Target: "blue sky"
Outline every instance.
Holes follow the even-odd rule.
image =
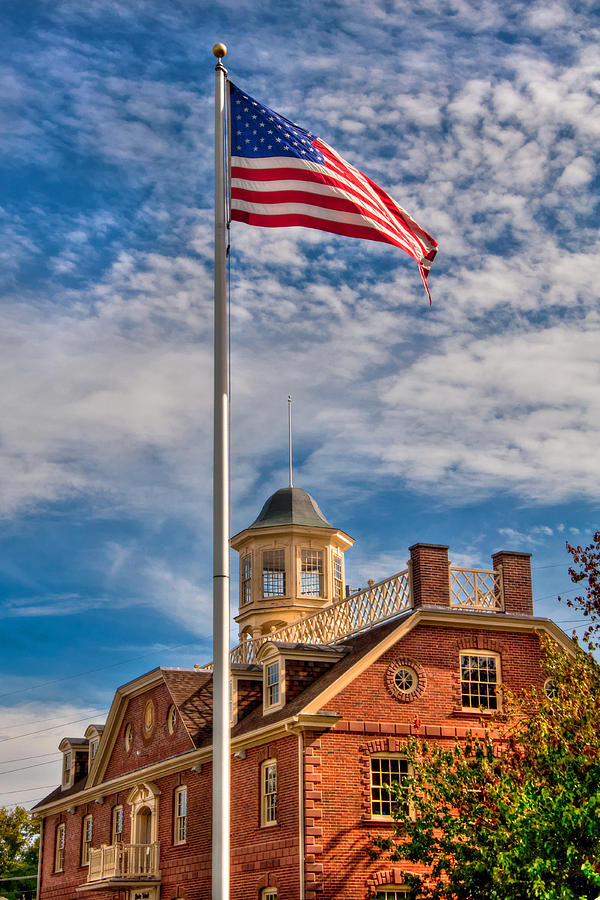
[[[251,523],[269,493],[287,483],[287,394],[294,396],[295,483],[313,493],[328,518],[358,541],[347,557],[347,577],[354,588],[404,569],[409,545],[419,540],[447,543],[455,564],[486,566],[498,548],[533,552],[535,608],[572,628],[578,621],[555,597],[571,593],[565,540],[587,543],[598,524],[598,378],[600,249],[597,230],[600,67],[599,18],[592,3],[351,0],[340,2],[199,2],[195,0],[55,0],[19,3],[2,3],[0,193],[0,366],[3,382],[0,425],[0,586],[1,592],[0,803],[32,802],[59,778],[55,749],[63,734],[81,734],[89,721],[102,721],[115,686],[158,664],[189,665],[210,659],[212,388],[212,43],[224,40],[231,79],[260,100],[317,134],[394,196],[440,244],[429,282],[434,304],[429,308],[416,265],[397,248],[296,229],[266,230],[233,223],[231,279],[232,365],[232,532]]]

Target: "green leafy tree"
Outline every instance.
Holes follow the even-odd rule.
[[[0,808],[0,894],[11,900],[19,900],[23,897],[30,897],[35,894],[35,882],[31,879],[23,879],[23,881],[6,881],[2,883],[2,879],[9,879],[36,874],[39,849],[39,826],[33,819],[29,811],[21,806],[14,809]]]
[[[485,737],[457,741],[451,749],[413,738],[406,748],[413,772],[400,786],[390,786],[395,798],[395,835],[376,840],[374,852],[426,868],[427,875],[414,875],[416,866],[407,867],[406,880],[414,897],[442,900],[587,900],[600,897],[600,669],[591,652],[600,629],[600,531],[589,548],[568,547],[575,565],[569,570],[574,583],[587,582],[586,596],[568,602],[584,611],[590,621],[583,648],[576,644],[574,655],[545,637],[541,639],[551,688],[546,695],[532,690],[519,695],[503,691],[503,715],[495,717]]]

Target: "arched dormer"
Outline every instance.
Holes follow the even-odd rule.
[[[231,538],[231,546],[239,552],[240,560],[238,627],[240,639],[260,637],[310,614],[343,598],[345,581],[344,552],[354,544],[353,539],[327,521],[313,497],[301,488],[288,487],[277,491],[267,500],[255,521],[248,528]]]

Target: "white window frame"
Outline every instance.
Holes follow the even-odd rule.
[[[173,825],[174,823],[173,838],[173,845],[181,845],[187,843],[187,806],[188,794],[186,785],[179,785],[174,792],[174,804],[173,808],[174,812]]]
[[[387,800],[382,799],[384,791],[382,785],[389,782],[383,780],[383,773],[381,784],[374,784],[374,771],[373,762],[376,760],[391,760],[406,763],[406,772],[399,772],[400,776],[411,774],[411,767],[408,763],[405,755],[401,753],[372,753],[369,759],[369,806],[371,819],[377,821],[392,821],[391,807],[393,801],[391,797]],[[374,811],[374,807],[377,801],[374,798],[374,790],[378,790],[382,793],[378,801],[383,805],[384,802],[390,804],[390,813],[378,813]]]
[[[240,564],[240,607],[249,604],[252,600],[252,574],[253,564],[252,553],[250,552],[241,557]]]
[[[115,845],[123,842],[123,833],[124,813],[122,805],[118,805],[112,808],[111,825],[111,845]],[[117,824],[120,824],[120,829],[117,831]]]
[[[302,547],[300,550],[298,595],[304,597],[313,597],[324,598],[326,595],[325,580],[325,554],[323,549],[318,548]],[[319,583],[319,591],[315,593],[314,591],[304,589],[303,581],[305,574],[307,577],[307,581],[311,580],[314,576],[316,573]],[[305,572],[304,565],[310,560],[304,559],[310,554],[315,554],[317,558],[319,567],[315,570],[310,568]]]
[[[82,832],[81,855],[81,866],[89,865],[89,859],[93,836],[93,816],[89,814],[82,819]]]
[[[277,900],[278,895],[277,888],[271,887],[265,887],[261,892],[261,900]]]
[[[260,771],[261,821],[261,827],[270,827],[278,824],[278,778],[277,761],[274,757],[262,763]],[[274,770],[274,791],[273,788],[272,773]]]
[[[331,565],[332,569],[331,575],[332,577],[332,602],[336,602],[340,600],[344,599],[344,561],[343,554],[339,551],[334,549],[332,553]],[[336,577],[336,567],[339,566],[339,578]],[[339,585],[339,596],[337,592],[337,585]]]
[[[287,562],[285,548],[269,548],[261,550],[261,581],[262,597],[265,599],[272,599],[287,596],[288,583]],[[280,555],[283,560],[283,568],[270,570],[273,572],[281,572],[283,576],[282,581],[282,591],[278,593],[271,591],[265,593],[265,555],[271,553]]]
[[[374,900],[401,900],[401,898],[408,898],[409,894],[409,890],[407,886],[391,884],[389,885],[383,886],[377,889],[374,896]]]
[[[63,761],[62,784],[63,787],[69,787],[72,782],[74,763],[74,756],[73,752],[70,748],[63,753]]]
[[[502,683],[501,663],[500,654],[494,651],[473,649],[461,649],[459,656],[459,675],[461,698],[461,709],[466,712],[471,712],[479,714],[491,714],[501,711],[501,692],[498,690]],[[468,657],[491,658],[495,660],[496,675],[495,690],[496,706],[483,706],[465,705],[463,693],[463,679],[462,675],[463,665],[463,657]],[[491,682],[469,681],[464,684],[478,683],[479,684],[484,683],[488,684]]]
[[[171,704],[168,709],[166,721],[166,726],[168,734],[171,735],[173,734],[176,728],[177,724],[177,710],[174,704]]]
[[[263,708],[264,712],[271,712],[276,710],[282,708],[285,702],[284,696],[285,690],[285,676],[284,663],[282,657],[270,657],[264,660],[263,669]],[[278,681],[271,681],[271,672],[276,666],[278,670]],[[275,686],[277,695],[276,699],[272,699],[275,692]]]
[[[64,870],[66,835],[66,826],[64,823],[60,823],[56,826],[55,835],[55,847],[54,872],[63,872]]]
[[[99,740],[100,739],[96,738],[90,741],[90,764],[94,760],[97,754],[98,749],[99,745]]]

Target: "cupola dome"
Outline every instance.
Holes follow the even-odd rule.
[[[278,490],[266,500],[257,518],[249,527],[251,529],[275,526],[295,525],[313,527],[332,528],[331,524],[326,520],[314,498],[307,492],[302,489],[293,487],[287,487]]]

